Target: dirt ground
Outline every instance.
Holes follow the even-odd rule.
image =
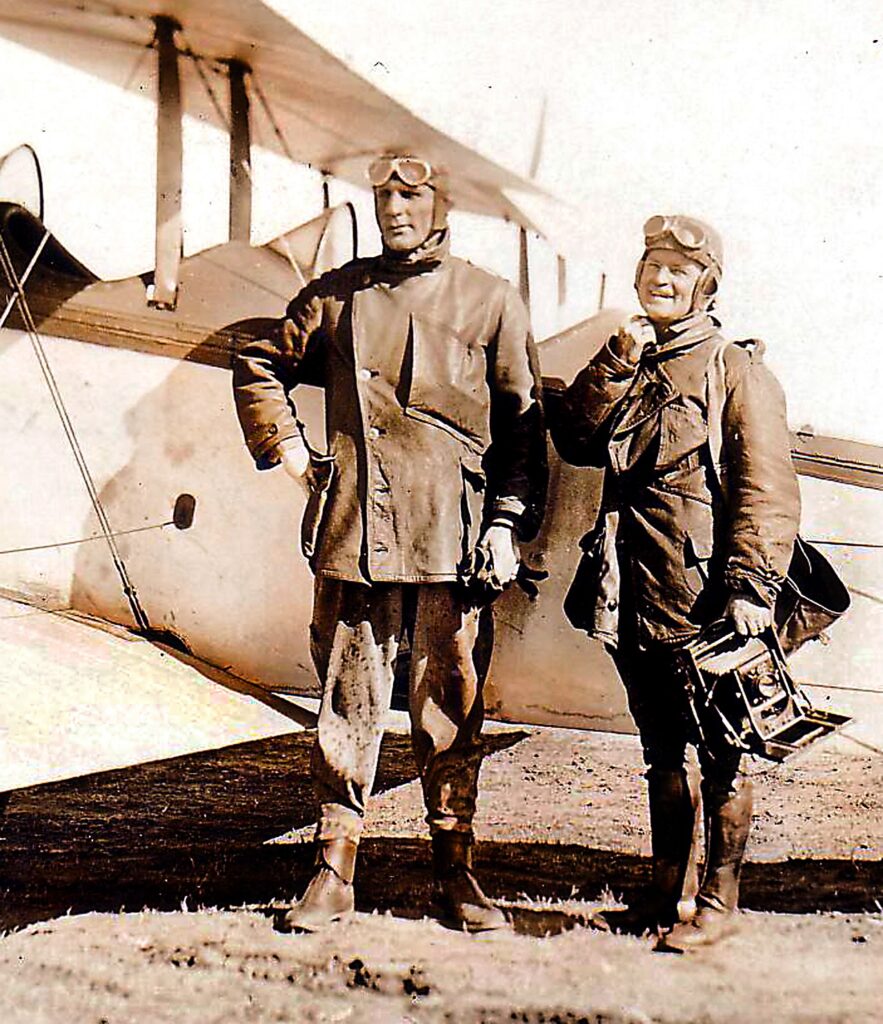
[[[840,739],[785,767],[758,766],[755,825],[744,875],[742,928],[723,945],[685,957],[653,953],[649,941],[601,933],[584,926],[593,909],[632,895],[648,877],[649,843],[639,751],[634,738],[564,730],[494,726],[488,734],[480,803],[478,869],[485,887],[512,915],[512,931],[474,937],[447,929],[431,918],[429,861],[419,789],[401,721],[386,737],[372,814],[357,873],[358,913],[318,936],[290,936],[273,931],[273,908],[303,887],[310,873],[309,835],[315,816],[308,781],[310,732],[14,793],[0,827],[0,1006],[7,1024],[263,1022],[575,1022],[880,1021],[883,1012],[883,756]]]

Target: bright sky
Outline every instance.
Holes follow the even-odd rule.
[[[765,338],[769,361],[787,388],[792,423],[883,444],[883,414],[876,390],[883,368],[874,309],[883,307],[883,10],[878,0],[691,0],[444,0],[407,4],[358,0],[273,0],[275,7],[370,80],[428,120],[511,169],[526,174],[543,99],[549,106],[539,182],[576,205],[572,225],[582,251],[570,261],[568,319],[595,311],[601,270],[607,274],[607,305],[633,307],[632,279],[643,220],[652,212],[690,211],[715,223],[726,241],[726,270],[720,311],[729,336]],[[24,140],[35,144],[46,172],[48,221],[74,250],[106,275],[146,269],[152,249],[153,109],[145,96],[114,93],[114,152],[106,144],[108,124],[91,113],[106,107],[110,86],[79,72],[64,70],[43,57],[0,42],[6,88],[20,90],[17,103],[5,105],[0,152]],[[185,183],[189,249],[220,241],[226,225],[225,144],[210,129],[191,124]],[[315,182],[261,158],[255,234],[265,238],[315,213]],[[469,220],[456,224],[455,250],[510,274],[516,257],[513,230]],[[550,261],[538,250],[534,317],[539,336],[559,326]]]

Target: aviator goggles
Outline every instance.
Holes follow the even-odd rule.
[[[382,156],[371,163],[366,174],[372,186],[376,188],[385,185],[395,174],[405,186],[416,187],[430,183],[433,176],[433,168],[428,162],[414,157],[404,156]]]
[[[701,224],[681,216],[669,216],[655,215],[647,220],[644,226],[645,241],[647,248],[652,248],[654,243],[662,240],[667,236],[671,236],[682,248],[690,250],[697,250],[704,249],[710,241],[704,228]]]

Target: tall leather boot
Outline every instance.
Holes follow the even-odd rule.
[[[693,774],[685,768],[670,770],[651,767],[647,772],[652,854],[652,880],[648,891],[632,906],[620,911],[605,911],[595,917],[596,923],[613,931],[639,935],[669,927],[680,920],[688,920],[694,912],[696,895],[699,885],[698,872],[699,824],[698,806],[699,795]]]
[[[750,780],[737,778],[730,792],[721,794],[704,788],[707,847],[707,859],[703,881],[697,899],[697,912],[689,922],[679,924],[661,938],[656,948],[661,951],[682,953],[715,943],[734,931],[738,923],[737,912],[740,873],[751,821],[753,799]]]
[[[469,932],[478,932],[499,929],[509,926],[505,914],[485,896],[472,872],[472,853],[474,838],[472,832],[448,831],[438,831],[432,837],[432,850],[436,897],[446,918],[452,923]]]
[[[348,839],[318,840],[316,862],[318,868],[301,899],[284,914],[277,927],[281,931],[297,931],[314,932],[322,929],[354,910],[354,895],[353,882],[357,850],[357,843]]]

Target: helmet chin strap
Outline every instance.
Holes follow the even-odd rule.
[[[700,276],[696,282],[691,300],[691,312],[701,311],[706,313],[713,305],[716,288],[716,286],[713,291],[709,291],[709,285],[710,270],[705,270]]]
[[[433,213],[432,220],[428,233],[414,249],[420,249],[436,234],[447,231],[449,227],[448,220],[448,213],[451,207],[450,197],[445,186],[429,182],[429,186],[433,193]],[[401,181],[400,177],[395,173],[396,180]],[[376,200],[375,196],[375,215],[377,215]]]
[[[430,233],[437,231],[447,230],[448,226],[448,213],[450,206],[450,201],[447,194],[434,187],[434,201],[433,220]]]
[[[705,312],[709,311],[713,306],[717,291],[717,277],[712,267],[705,267],[696,282],[691,299],[690,313],[698,311]],[[647,254],[646,250],[637,265],[634,282],[635,291],[638,292],[639,285]]]

